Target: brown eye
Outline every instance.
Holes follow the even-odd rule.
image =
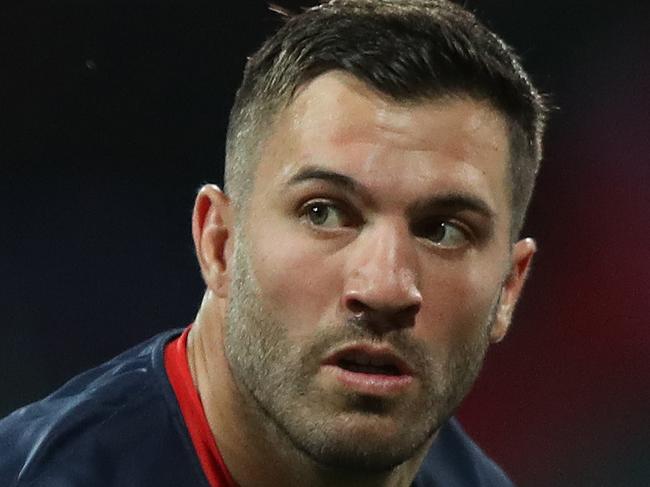
[[[442,249],[457,249],[463,247],[468,243],[470,239],[465,229],[459,224],[444,220],[439,220],[420,225],[414,229],[414,233],[419,237],[425,239],[430,242],[435,246]]]
[[[303,215],[313,225],[328,228],[337,228],[345,225],[344,217],[341,209],[340,209],[331,203],[320,201],[314,201],[316,202],[311,202],[304,206]]]
[[[468,239],[464,231],[454,224],[449,222],[439,222],[434,228],[429,238],[437,247],[453,249],[462,247],[467,243]]]

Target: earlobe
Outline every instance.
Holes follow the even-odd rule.
[[[537,249],[536,243],[531,237],[518,241],[513,247],[511,261],[511,269],[502,287],[495,318],[493,325],[490,331],[490,342],[495,343],[500,341],[505,337],[510,325],[515,306],[520,296],[531,267],[533,257]]]
[[[229,284],[229,262],[232,251],[232,236],[233,220],[232,209],[229,198],[215,185],[208,184],[203,186],[197,194],[192,217],[192,233],[197,257],[206,286],[218,296],[223,297],[227,295]]]

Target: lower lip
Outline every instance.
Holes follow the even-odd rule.
[[[327,365],[322,367],[329,373],[333,374],[339,384],[343,385],[347,389],[360,394],[376,396],[391,396],[398,395],[405,392],[408,387],[413,383],[414,378],[410,375],[387,375],[362,373],[350,371],[334,365]]]

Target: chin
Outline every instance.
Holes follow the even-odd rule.
[[[326,426],[317,429],[317,424],[308,432],[298,435],[290,435],[293,444],[319,465],[331,469],[363,473],[381,473],[388,472],[422,452],[429,444],[438,427],[427,427],[421,424],[415,425],[386,416],[364,413],[354,413],[341,415],[326,422]]]

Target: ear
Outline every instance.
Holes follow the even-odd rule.
[[[233,212],[230,200],[216,185],[209,184],[203,186],[197,194],[192,217],[192,231],[195,248],[202,275],[207,287],[220,297],[226,297],[229,289],[229,264],[232,253],[233,225]]]
[[[515,243],[512,250],[511,259],[511,269],[502,287],[497,310],[495,321],[490,331],[490,342],[495,343],[501,341],[506,334],[509,328],[515,306],[518,300],[531,267],[532,259],[537,249],[536,242],[530,238],[526,238]]]

